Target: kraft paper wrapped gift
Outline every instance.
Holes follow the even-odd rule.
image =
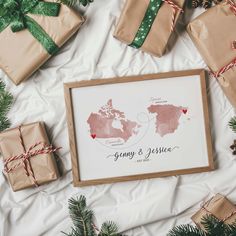
[[[21,126],[17,128],[7,130],[1,133],[0,134],[0,150],[3,156],[3,160],[6,168],[9,181],[12,187],[13,191],[17,191],[23,189],[37,185],[39,185],[55,180],[59,177],[57,166],[54,158],[53,153],[57,149],[54,149],[50,146],[44,125],[44,123],[39,122]],[[23,161],[23,156],[17,160],[13,160],[6,164],[6,160],[12,157],[18,157],[28,151],[32,147],[33,147],[30,151],[31,153],[36,152],[40,153],[37,155],[30,155],[28,160]],[[33,174],[36,181],[36,185],[34,181]],[[44,148],[44,152],[39,152]],[[24,164],[26,165],[24,169]]]
[[[215,74],[225,94],[234,107],[236,107],[236,48],[235,44],[236,36],[236,1],[230,0],[232,1],[225,1],[220,4],[213,7],[205,12],[195,19],[188,25],[187,29],[190,36],[203,58],[206,63],[209,67],[212,72],[220,74],[218,76]],[[226,68],[229,64],[232,67]],[[225,73],[222,69],[226,69]],[[219,72],[222,71],[223,73]]]
[[[160,6],[159,10],[156,15],[149,31],[143,43],[140,48],[143,51],[158,57],[160,57],[164,54],[167,44],[172,33],[172,27],[174,27],[182,11],[185,0],[175,0],[171,1],[160,1]],[[118,22],[114,33],[114,37],[123,42],[130,45],[134,42],[135,43],[136,38],[140,36],[137,33],[139,29],[142,31],[146,31],[147,25],[141,25],[143,21],[146,13],[147,14],[153,15],[153,13],[147,11],[150,7],[151,2],[159,2],[155,0],[127,0]],[[141,33],[140,37],[144,37]],[[174,5],[173,7],[172,2]]]
[[[32,25],[32,18],[41,27],[59,48],[79,29],[84,20],[85,19],[76,12],[65,5],[53,2],[59,5],[59,11],[58,16],[47,16],[37,13],[32,14],[28,13],[23,16],[27,18],[27,23],[24,23],[26,28],[20,29],[20,31],[14,32],[11,30],[17,30],[13,23],[9,25],[1,31],[1,16],[0,19],[0,67],[16,85],[28,78],[43,64],[51,57],[55,50],[49,53],[35,37],[30,33],[29,29]],[[31,0],[27,2],[38,2],[38,0]],[[33,8],[31,11],[38,11]],[[43,4],[41,0],[39,4]]]
[[[196,224],[196,225],[204,230],[204,227],[201,222],[202,222],[203,217],[207,216],[208,215],[212,215],[218,219],[225,222],[227,224],[231,224],[236,221],[236,206],[227,199],[227,198],[220,194],[217,194],[211,199],[203,205],[203,206],[198,212],[194,214],[191,218]]]

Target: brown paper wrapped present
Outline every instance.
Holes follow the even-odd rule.
[[[236,107],[236,48],[235,44],[236,36],[236,32],[235,28],[236,24],[236,1],[230,0],[223,2],[220,4],[213,7],[205,12],[195,19],[188,25],[187,29],[190,36],[206,63],[217,78],[225,94],[234,107]]]
[[[185,0],[175,0],[171,1],[167,0],[165,1],[161,1],[159,10],[152,24],[149,32],[140,48],[143,51],[158,57],[162,56],[166,48],[169,39],[175,26],[180,14],[183,10],[182,9]],[[145,18],[147,11],[150,6],[150,0],[127,0],[125,4],[124,8],[120,17],[114,33],[114,37],[123,42],[131,46],[137,37],[137,33],[139,29],[143,31],[142,27],[141,25]],[[143,27],[146,28],[146,26]]]
[[[10,129],[1,133],[0,134],[0,149],[3,156],[4,166],[4,170],[8,173],[8,178],[12,187],[13,191],[17,191],[23,189],[33,186],[38,186],[45,183],[55,180],[59,177],[58,171],[53,154],[57,149],[54,149],[49,143],[45,128],[43,123],[39,122],[17,127],[19,128]]]
[[[207,216],[208,215],[213,215],[213,216],[227,224],[231,224],[236,221],[236,206],[233,204],[225,197],[220,194],[216,194],[213,198],[206,202],[198,212],[194,214],[191,218],[196,224],[196,225],[204,230],[204,227],[201,222],[202,222],[203,217]]]
[[[43,64],[51,57],[53,53],[48,52],[36,38],[32,34],[29,30],[30,24],[34,20],[47,34],[51,38],[58,48],[62,46],[79,28],[84,21],[84,18],[80,16],[77,12],[60,3],[58,16],[49,16],[41,15],[36,13],[32,14],[25,14],[24,17],[26,17],[29,23],[24,23],[28,26],[17,32],[12,32],[18,28],[12,30],[12,24],[8,25],[2,32],[0,26],[0,68],[3,69],[10,79],[17,85],[24,80],[28,78]],[[28,15],[32,19],[28,20]]]

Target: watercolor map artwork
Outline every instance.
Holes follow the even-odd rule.
[[[205,84],[205,72],[201,70],[145,75],[111,79],[102,79],[72,83],[65,90],[68,97],[69,127],[74,169],[74,175],[76,186],[82,186],[117,182],[125,180],[134,180],[202,172],[209,171],[214,169],[207,103],[207,96]]]
[[[161,137],[165,136],[165,135],[170,133],[174,133],[177,128],[178,128],[179,124],[179,120],[182,114],[186,114],[187,112],[187,108],[181,107],[176,106],[168,104],[164,104],[166,105],[151,105],[148,109],[149,112],[152,113],[156,114],[156,132],[160,134]]]
[[[156,127],[154,132],[161,137],[164,137],[165,135],[174,133],[178,129],[179,125],[179,120],[182,115],[186,115],[188,111],[188,107],[177,106],[170,104],[153,104],[149,105],[143,113],[146,117],[146,122],[141,122],[139,119],[135,120],[131,120],[127,118],[125,113],[113,107],[113,103],[112,99],[109,99],[106,104],[101,107],[98,112],[92,112],[89,116],[87,122],[89,126],[89,134],[91,138],[96,140],[101,139],[107,140],[112,139],[111,146],[120,145],[125,143],[132,137],[140,135],[145,136],[145,131],[141,131],[143,125],[147,125],[147,123],[154,122]],[[147,113],[155,116],[151,120],[147,114]],[[109,144],[109,141],[104,143],[105,145]],[[137,118],[138,116],[141,114],[137,114]]]
[[[107,103],[106,105],[102,106],[98,113],[91,113],[87,121],[90,127],[90,134],[93,139],[98,138],[120,138],[124,140],[125,143],[131,136],[138,134],[138,129],[140,125],[134,121],[133,121],[126,119],[124,112],[114,109],[112,103],[112,99],[110,99]]]

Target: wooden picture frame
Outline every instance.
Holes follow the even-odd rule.
[[[202,68],[201,69],[193,70],[173,72],[154,74],[135,76],[106,79],[100,79],[68,83],[64,84],[65,100],[66,106],[69,137],[70,148],[72,164],[73,180],[74,186],[84,186],[118,182],[144,179],[177,175],[198,173],[199,172],[204,172],[214,170],[214,165],[212,152],[211,133],[210,135],[209,119],[206,88],[205,77],[205,72]],[[180,113],[179,109],[183,108],[182,106],[178,107],[177,112],[179,118],[177,127],[173,132],[166,130],[168,126],[162,123],[158,124],[158,117],[160,117],[160,113],[151,114],[154,120],[148,119],[149,124],[148,132],[151,136],[147,137],[148,133],[140,142],[143,142],[146,146],[145,139],[153,141],[152,135],[157,135],[158,142],[164,142],[164,138],[169,142],[175,142],[175,138],[173,135],[176,135],[176,141],[182,142],[180,146],[175,146],[176,150],[170,148],[169,150],[173,150],[168,154],[163,153],[163,161],[167,168],[160,171],[153,172],[152,170],[150,173],[144,168],[155,168],[152,166],[157,162],[156,167],[163,168],[158,166],[162,165],[161,158],[156,158],[154,153],[151,160],[154,164],[148,164],[144,159],[140,159],[142,164],[137,165],[136,161],[139,161],[138,156],[134,161],[130,159],[131,153],[129,157],[122,154],[122,158],[117,154],[106,156],[106,161],[104,155],[104,163],[110,162],[107,168],[96,159],[90,159],[96,157],[89,157],[90,152],[100,153],[103,150],[112,150],[113,146],[103,147],[104,145],[113,145],[109,138],[103,138],[103,129],[98,129],[99,134],[101,138],[96,138],[96,142],[90,141],[86,134],[82,130],[90,132],[92,131],[91,125],[86,124],[82,125],[82,115],[87,112],[88,108],[85,106],[91,106],[95,103],[104,96],[106,96],[104,91],[111,91],[112,94],[118,98],[117,91],[132,91],[133,95],[130,97],[127,96],[127,105],[131,99],[132,101],[132,96],[140,99],[152,93],[144,89],[153,89],[154,87],[159,90],[159,94],[163,91],[164,97],[173,96],[172,101],[176,101],[181,98],[182,100],[179,101],[193,102],[190,104],[200,104],[198,105],[194,105],[189,112],[188,117],[183,115],[187,109],[181,109],[184,113]],[[163,98],[158,98],[149,108],[148,118],[150,111],[150,107],[160,109],[161,107],[164,113],[169,114],[164,108],[166,109],[170,102],[164,103]],[[134,169],[138,168],[137,174],[133,173],[132,174],[111,176],[115,171],[118,173],[119,170],[124,171],[136,171],[130,168],[126,168],[126,161],[129,166],[133,165]],[[197,158],[202,158],[201,162],[192,156],[194,155],[193,150],[189,152],[189,155],[181,155],[181,153],[188,153],[187,148],[191,146],[197,148],[196,152],[203,153],[202,155],[198,155]],[[194,87],[193,91],[186,91],[187,95],[184,95],[183,98],[178,94],[186,90],[183,90],[183,86],[178,86],[185,83],[190,89]],[[185,158],[182,164],[183,166],[187,165],[191,166],[188,168],[179,166],[177,169],[167,169],[172,165],[180,165],[179,160],[183,160],[180,158]],[[101,176],[107,171],[109,172],[108,177],[100,176],[98,178],[85,176],[88,175],[94,176],[98,171]],[[120,142],[121,147],[125,146],[126,144],[124,140],[120,139],[120,141],[112,136],[115,144]],[[80,145],[78,138],[82,142],[88,139],[88,145],[82,145],[79,150],[78,145]],[[143,88],[144,95],[140,96],[136,96],[135,89],[140,92]],[[117,168],[112,161],[113,161],[124,167]],[[119,129],[113,127],[108,129],[113,131]],[[181,131],[183,135],[175,130],[179,130],[181,125]],[[186,147],[184,146],[185,141],[190,144]],[[170,105],[174,110],[178,106]],[[155,134],[153,129],[150,128],[150,125],[156,129]],[[77,132],[78,126],[82,127],[79,132]],[[166,92],[161,88],[167,86]],[[128,139],[133,141],[136,137],[132,137]],[[76,96],[81,96],[81,99],[76,99]],[[191,136],[191,129],[195,131]],[[199,145],[194,143],[199,140]],[[88,98],[90,102],[84,102]],[[169,155],[173,159],[167,159]],[[134,89],[129,89],[126,87],[132,87]],[[168,94],[169,89],[173,91]],[[169,124],[176,123],[175,120]],[[201,129],[202,129],[199,134],[196,133]],[[121,127],[124,133],[124,126]],[[195,84],[199,84],[198,89]],[[91,91],[96,91],[92,95]],[[176,91],[176,99],[173,99],[175,95]],[[140,129],[144,129],[140,124]],[[85,108],[86,112],[81,111]],[[90,160],[96,160],[96,163]],[[143,168],[139,167],[144,164]],[[185,96],[187,100],[183,100]],[[162,133],[164,129],[166,133]],[[140,133],[136,133],[137,137]],[[161,146],[160,148],[155,150],[161,150]],[[134,155],[138,155],[136,151]],[[127,108],[127,111],[132,109]],[[192,138],[193,143],[190,142]],[[193,158],[192,162],[189,161]],[[88,169],[86,170],[80,168],[82,168]],[[162,138],[161,135],[165,136]],[[132,146],[134,151],[134,146]],[[114,167],[114,172],[112,170]]]

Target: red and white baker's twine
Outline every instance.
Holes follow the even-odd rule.
[[[236,16],[236,5],[234,1],[232,0],[228,0],[227,2],[230,6],[231,9],[234,13]]]
[[[206,212],[212,215],[216,218],[217,218],[212,212],[205,207],[207,205],[208,206],[211,202],[213,199],[213,197],[205,203],[203,203],[203,206],[202,204],[201,209],[205,210]],[[229,219],[234,215],[236,214],[236,210],[233,211],[227,216],[220,221],[224,222],[227,221]]]
[[[236,57],[234,60],[225,66],[220,69],[220,70],[216,72],[212,72],[212,74],[215,75],[213,76],[217,78],[223,74],[230,69],[236,66]]]
[[[236,58],[234,58],[231,62],[220,69],[220,70],[216,72],[212,72],[213,76],[217,78],[223,74],[227,71],[236,66]],[[228,0],[227,3],[228,4],[230,5],[230,9],[232,10],[236,17],[236,5],[234,1],[232,0]],[[236,40],[233,41],[231,46],[234,51],[236,48]]]
[[[21,166],[23,166],[26,176],[31,176],[34,184],[37,188],[39,186],[36,179],[29,160],[30,158],[31,157],[43,154],[47,154],[55,152],[61,148],[53,148],[53,146],[51,145],[47,145],[42,142],[38,142],[31,146],[30,146],[28,150],[25,149],[25,146],[23,140],[21,131],[21,127],[18,128],[19,132],[19,137],[23,152],[22,154],[10,157],[5,160],[4,161],[4,168],[5,172],[9,173]],[[21,160],[18,163],[9,168],[8,169],[8,164],[13,161],[17,161],[15,160]],[[40,149],[32,150],[37,147],[42,144],[43,144],[43,147],[39,148]]]
[[[182,14],[184,12],[182,8],[181,8],[177,5],[171,0],[164,0],[162,1],[168,4],[172,7],[172,18],[171,31],[175,30],[174,29],[174,24],[177,10],[178,12],[179,10]]]

